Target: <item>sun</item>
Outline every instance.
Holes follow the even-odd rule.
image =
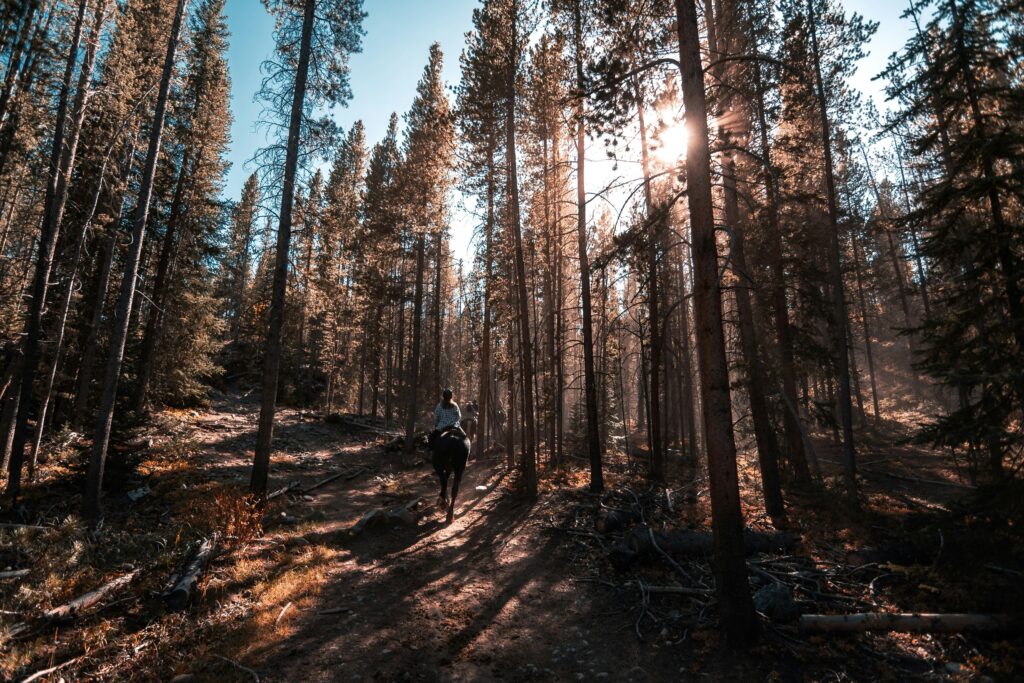
[[[682,122],[676,122],[662,129],[656,134],[653,149],[654,156],[661,162],[668,165],[675,165],[685,158],[689,135],[689,131]]]

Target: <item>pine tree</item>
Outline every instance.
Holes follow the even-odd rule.
[[[1024,146],[1024,136],[1011,109],[1020,97],[1020,83],[1012,77],[1011,53],[995,27],[1007,13],[1013,14],[1012,3],[983,0],[914,2],[905,14],[914,20],[917,30],[904,49],[890,59],[888,95],[903,105],[891,124],[910,130],[911,153],[926,165],[925,182],[915,207],[907,216],[908,227],[925,226],[926,231],[921,247],[940,283],[932,286],[939,298],[919,331],[922,337],[920,367],[960,397],[959,407],[926,425],[920,439],[965,451],[975,464],[984,459],[993,475],[1001,478],[1006,457],[1019,451],[1022,437],[1014,426],[1024,405],[1024,374],[1020,361],[1024,343],[1024,278],[1019,263],[1022,231],[1019,218],[1020,174],[1014,172]],[[922,15],[931,7],[933,16],[924,23]]]
[[[402,219],[415,237],[416,255],[412,347],[409,363],[405,424],[407,453],[411,452],[418,408],[426,397],[432,398],[442,387],[431,386],[424,397],[420,392],[422,368],[424,279],[426,275],[427,239],[431,235],[440,243],[447,219],[446,201],[451,181],[450,177],[454,139],[454,122],[441,79],[443,56],[438,43],[431,46],[429,59],[417,87],[417,94],[406,117],[407,126],[401,175]],[[442,258],[441,250],[436,249],[435,258]],[[434,316],[440,316],[439,307]]]
[[[307,155],[316,151],[317,135],[329,132],[330,126],[312,119],[310,113],[327,104],[343,104],[350,96],[348,81],[348,56],[359,49],[363,14],[361,0],[305,0],[301,10],[293,3],[286,0],[263,0],[277,20],[276,49],[281,60],[265,82],[264,98],[270,110],[288,122],[283,162],[271,151],[263,156],[269,178],[281,178],[281,201],[262,385],[261,411],[250,487],[253,494],[262,499],[266,496],[282,349],[282,331],[286,294],[292,214],[301,145]],[[315,43],[317,52],[316,59],[311,59]]]

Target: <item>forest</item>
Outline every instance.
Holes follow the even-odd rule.
[[[1024,2],[1020,0],[905,0],[910,34],[876,77],[887,98],[884,112],[850,83],[880,26],[853,0],[479,0],[461,53],[430,47],[409,110],[391,114],[383,139],[370,140],[363,121],[342,127],[335,112],[354,101],[350,58],[363,49],[366,16],[393,11],[386,0],[263,0],[245,9],[274,17],[257,98],[265,143],[248,162],[240,196],[226,192],[232,136],[230,41],[225,0],[3,0],[0,20],[0,680],[758,680],[1012,680],[1024,675],[1024,162]],[[460,406],[468,453],[443,464],[431,432],[446,387]],[[452,233],[456,209],[472,217],[472,254],[462,259]],[[437,470],[455,483],[437,502]],[[458,65],[458,81],[445,80],[445,62]]]

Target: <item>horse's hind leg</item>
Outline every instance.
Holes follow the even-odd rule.
[[[456,464],[454,474],[451,496],[446,518],[446,523],[451,523],[454,518],[454,509],[459,488],[465,465]]]
[[[449,473],[446,469],[443,470],[438,470],[438,475],[440,483],[440,492],[438,500],[438,507],[444,509],[448,503],[447,488]]]

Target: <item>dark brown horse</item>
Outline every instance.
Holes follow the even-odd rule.
[[[454,518],[454,508],[462,476],[466,466],[470,450],[470,440],[462,429],[456,428],[450,428],[437,435],[431,434],[430,445],[432,452],[432,463],[438,475],[441,487],[438,501],[439,507],[447,507],[446,523],[451,523]],[[450,499],[448,495],[448,478],[454,474]]]

